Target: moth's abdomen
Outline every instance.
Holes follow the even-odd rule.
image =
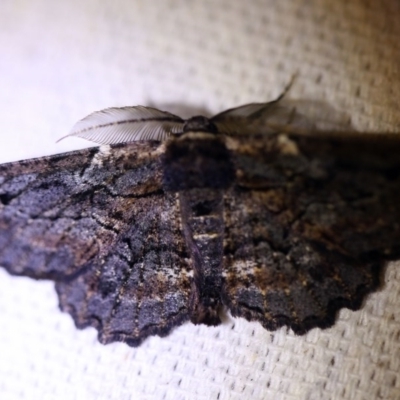
[[[182,218],[182,226],[188,251],[191,255],[193,268],[193,281],[191,299],[191,320],[195,323],[203,323],[209,325],[216,325],[220,323],[219,315],[221,286],[221,272],[223,249],[223,232],[222,191],[205,189],[193,189],[186,191],[182,191],[179,196]]]
[[[165,153],[163,159],[163,185],[165,190],[170,191],[179,191],[197,188],[225,189],[231,186],[235,177],[234,167],[228,150],[220,139],[216,138],[199,138],[187,137],[172,140],[167,144]]]

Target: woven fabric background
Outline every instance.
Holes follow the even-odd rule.
[[[354,126],[359,130],[400,131],[400,5],[397,1],[345,0],[252,0],[248,1],[120,0],[105,2],[87,0],[56,2],[49,0],[0,0],[0,162],[56,153],[87,146],[83,140],[71,139],[55,144],[56,140],[67,133],[74,122],[93,111],[111,106],[137,105],[168,105],[215,112],[247,102],[272,100],[281,92],[295,72],[299,75],[290,93],[292,97],[322,101],[350,115]],[[334,327],[324,331],[316,329],[301,338],[284,329],[272,333],[244,320],[231,320],[216,328],[186,324],[176,329],[166,338],[152,337],[136,350],[120,343],[103,346],[97,342],[95,329],[76,330],[69,315],[59,312],[53,283],[11,277],[0,269],[0,398],[5,400],[28,399],[132,399],[241,399],[400,399],[400,264],[393,263],[386,268],[384,288],[368,297],[361,311],[342,310]]]

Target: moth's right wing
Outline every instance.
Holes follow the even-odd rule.
[[[234,315],[258,321],[267,329],[274,330],[283,325],[289,326],[300,335],[315,327],[327,328],[334,323],[336,311],[343,307],[358,309],[366,295],[378,287],[384,261],[400,258],[400,137],[369,138],[366,133],[339,137],[288,136],[281,134],[236,137],[236,144],[231,149],[236,168],[236,185],[225,194],[224,207],[225,233],[223,275],[223,300]]]
[[[13,274],[27,276],[38,279],[52,279],[56,281],[61,308],[72,315],[78,327],[93,326],[99,330],[99,340],[105,343],[117,340],[136,346],[150,334],[165,335],[175,326],[188,319],[188,307],[190,292],[190,262],[180,228],[179,209],[175,195],[163,193],[161,182],[162,176],[160,157],[164,146],[154,141],[88,149],[42,158],[0,165],[0,264]]]

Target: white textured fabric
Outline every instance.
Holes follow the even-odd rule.
[[[339,110],[349,112],[357,129],[380,131],[400,131],[400,22],[400,5],[397,1],[263,0],[246,1],[122,0],[103,2],[95,0],[0,0],[0,162],[56,153],[88,145],[79,139],[69,139],[55,145],[56,140],[67,133],[76,121],[93,111],[113,106],[138,105],[181,105],[215,112],[244,103],[271,100],[279,94],[295,72],[300,74],[290,94],[294,97],[323,101]],[[76,330],[69,315],[59,312],[53,283],[11,277],[0,269],[0,398],[4,400],[25,399],[221,399],[400,399],[400,265],[393,263],[386,270],[384,288],[369,297],[360,312],[341,311],[335,326],[327,331],[316,329],[301,338],[283,329],[272,334],[256,324],[236,319],[216,328],[184,324],[166,338],[152,337],[135,350],[121,343],[103,346],[97,342],[95,329]]]

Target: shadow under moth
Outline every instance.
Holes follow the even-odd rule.
[[[71,314],[78,328],[93,326],[98,330],[100,343],[120,341],[136,347],[149,335],[166,335],[175,327],[188,320],[196,324],[219,325],[221,307],[227,308],[233,316],[257,322],[270,331],[285,325],[300,335],[315,327],[326,328],[334,324],[336,312],[341,308],[359,309],[365,296],[378,287],[385,263],[400,256],[400,136],[363,134],[352,132],[323,132],[311,127],[295,108],[279,99],[268,103],[250,104],[225,111],[210,118],[198,116],[187,119],[149,107],[110,108],[90,115],[76,124],[70,135],[82,137],[104,146],[0,165],[0,264],[11,274],[55,281],[61,309]]]

